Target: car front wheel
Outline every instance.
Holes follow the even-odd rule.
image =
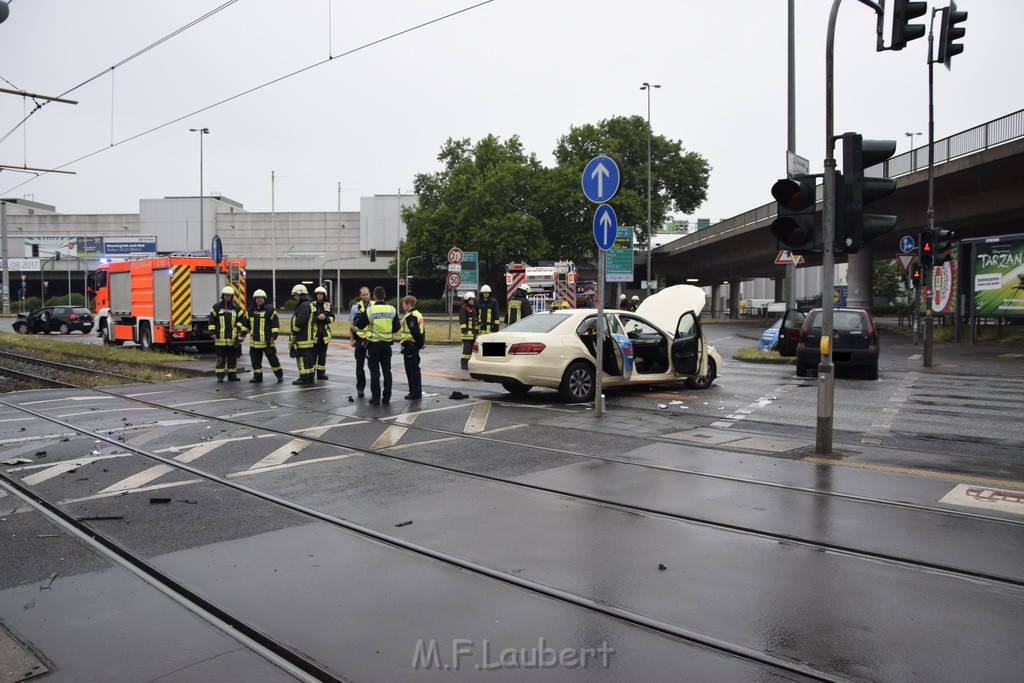
[[[687,388],[702,390],[709,388],[717,377],[716,368],[714,360],[708,359],[708,373],[704,376],[689,378],[684,382]]]
[[[23,321],[15,322],[13,328],[16,333],[21,334],[27,334],[28,330],[27,324]]]
[[[595,392],[595,373],[593,368],[584,361],[576,361],[567,368],[558,391],[564,400],[574,403],[594,401]]]

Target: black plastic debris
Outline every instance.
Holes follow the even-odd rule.
[[[169,504],[173,500],[168,497],[150,497],[149,502],[151,505],[158,504]]]
[[[414,522],[411,520],[396,524],[395,527],[402,527],[407,526],[412,524]]]
[[[457,400],[469,398],[469,396],[458,391],[453,391],[449,398]]]

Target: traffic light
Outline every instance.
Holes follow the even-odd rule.
[[[916,262],[912,264],[909,272],[911,281],[914,286],[920,286],[921,283],[922,273],[921,267]]]
[[[891,45],[889,49],[896,50],[902,50],[909,41],[925,36],[926,30],[925,24],[909,24],[910,20],[920,17],[927,12],[927,3],[907,0],[894,0],[893,11],[893,18],[891,30]]]
[[[921,232],[919,237],[920,247],[920,252],[919,263],[922,268],[931,268],[933,265],[933,260],[935,252],[935,248],[934,231],[927,229]]]
[[[896,180],[879,177],[865,177],[864,170],[880,163],[894,155],[896,148],[896,140],[866,140],[858,133],[843,133],[843,170],[841,176],[837,174],[836,206],[837,210],[835,250],[839,252],[855,253],[867,242],[893,230],[896,224],[897,216],[862,213],[865,206],[893,194],[896,188]]]
[[[950,252],[952,248],[952,241],[954,237],[953,231],[938,228],[934,230],[933,255],[933,266],[939,266],[951,260],[953,255]]]
[[[370,261],[375,263],[376,259],[376,249],[370,249]]]
[[[968,18],[968,11],[957,11],[955,0],[950,0],[950,7],[942,9],[940,36],[937,59],[949,69],[952,57],[963,52],[964,46],[955,42],[965,35],[967,29],[957,26]]]
[[[35,243],[31,245],[31,253],[32,257],[39,257],[39,244]]]
[[[771,187],[771,194],[778,201],[777,216],[769,228],[778,240],[780,249],[788,250],[798,254],[813,251],[816,242],[814,226],[815,204],[815,176],[797,176],[793,178],[780,179]]]

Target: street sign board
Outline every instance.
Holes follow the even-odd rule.
[[[453,264],[460,264],[464,257],[464,253],[459,247],[454,247],[449,250],[447,257],[448,263]]]
[[[774,262],[776,264],[783,265],[787,265],[790,263],[799,264],[804,263],[805,259],[802,255],[794,255],[791,251],[785,250],[780,250],[777,255]]]
[[[620,182],[620,171],[616,162],[608,156],[599,155],[586,164],[582,177],[582,190],[589,201],[600,204],[612,199],[618,191]]]
[[[448,272],[460,272],[462,268],[462,263],[448,263]]]
[[[211,248],[211,257],[215,264],[219,264],[223,259],[223,249],[221,240],[218,235],[214,235],[212,239]]]
[[[899,244],[901,253],[907,254],[914,251],[916,245],[913,236],[909,235],[905,235],[901,239]]]
[[[634,279],[634,227],[618,226],[617,235],[614,245],[606,253],[606,263],[605,282],[621,282],[632,283]]]
[[[613,209],[607,204],[601,204],[596,209],[593,221],[593,232],[596,244],[600,250],[606,251],[612,247],[617,237],[617,229],[618,225],[616,215]]]
[[[791,178],[800,175],[807,175],[809,170],[809,160],[798,155],[791,151],[787,151],[787,175]]]
[[[476,291],[479,287],[479,265],[478,252],[466,251],[463,256],[459,271],[461,282],[458,288],[461,291]]]
[[[916,257],[916,255],[911,253],[902,253],[895,255],[898,261],[905,273],[909,272],[910,268]]]
[[[447,284],[449,288],[454,289],[458,288],[462,281],[461,275],[457,272],[450,272],[447,277]]]

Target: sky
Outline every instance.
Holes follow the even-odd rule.
[[[138,213],[139,199],[197,195],[202,190],[236,200],[253,211],[359,211],[359,197],[411,191],[415,174],[440,171],[437,155],[447,138],[519,137],[527,151],[550,167],[558,139],[572,128],[616,116],[647,115],[649,81],[651,129],[704,156],[712,166],[707,201],[689,217],[721,220],[768,203],[773,180],[785,176],[787,0],[372,0],[235,0],[157,2],[132,0],[9,0],[10,16],[0,27],[0,88],[75,99],[78,105],[50,103],[37,110],[32,99],[0,93],[0,164],[74,171],[75,175],[0,172],[0,197],[33,199],[69,214]],[[898,153],[926,143],[928,130],[927,36],[898,51],[875,52],[875,11],[858,0],[843,0],[838,15],[835,49],[835,131],[896,140]],[[1024,4],[1018,0],[960,0],[957,8],[969,11],[963,52],[949,69],[935,67],[935,132],[936,140],[1024,108],[1019,68],[1024,61]],[[831,1],[796,0],[797,153],[810,160],[811,172],[821,172],[825,155],[825,41]],[[203,139],[189,128],[209,128]]]

